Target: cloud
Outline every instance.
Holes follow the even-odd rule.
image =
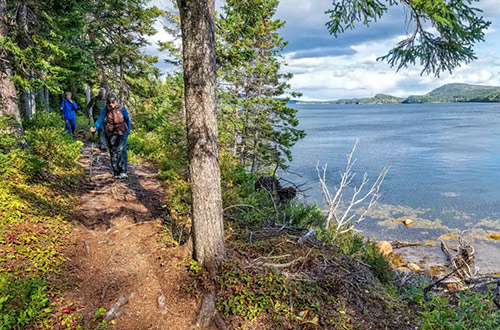
[[[444,72],[439,79],[433,76],[421,76],[421,67],[417,65],[402,69],[398,72],[386,63],[377,61],[378,57],[383,56],[411,31],[413,27],[405,25],[407,13],[400,7],[393,8],[378,22],[372,23],[368,28],[359,23],[354,30],[348,30],[337,38],[329,34],[325,25],[328,20],[325,11],[332,7],[332,0],[281,0],[277,10],[276,18],[286,21],[285,27],[278,32],[289,42],[283,55],[288,65],[282,67],[282,71],[295,74],[290,82],[293,90],[303,92],[303,99],[318,100],[358,97],[370,97],[379,92],[403,97],[418,94],[423,94],[446,83],[459,82],[489,85],[500,85],[500,58],[498,54],[500,50],[500,26],[498,18],[500,11],[498,0],[482,0],[473,4],[484,10],[483,15],[493,23],[486,33],[485,41],[474,46],[478,59],[468,65],[463,65],[455,70],[453,75]],[[161,25],[157,24],[158,34],[151,38],[152,45],[146,48],[146,52],[160,57],[158,66],[164,72],[170,68],[164,61],[167,56],[156,49],[156,40],[164,41],[171,40],[171,36],[163,30]],[[163,8],[169,0],[151,0]],[[223,4],[223,0],[215,0],[218,11]]]

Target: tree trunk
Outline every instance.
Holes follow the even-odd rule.
[[[24,2],[18,7],[17,18],[17,23],[21,32],[19,36],[19,46],[23,49],[28,47],[33,43],[29,35],[28,10],[28,6]],[[33,90],[27,90],[22,92],[21,99],[21,104],[23,108],[25,117],[30,118],[35,114],[36,110],[35,94]],[[30,80],[32,79],[33,73],[29,71],[24,78]]]
[[[30,118],[35,114],[36,110],[36,106],[35,93],[31,90],[26,91],[22,92],[21,99],[21,104],[23,105],[25,117]]]
[[[16,90],[14,84],[10,78],[12,75],[12,68],[6,51],[1,51],[0,54],[0,115],[12,115],[18,123],[15,133],[19,136],[23,135],[23,130],[20,123],[21,117],[19,109]],[[5,23],[7,10],[6,0],[0,0],[0,38],[8,36],[8,29]]]
[[[46,111],[49,113],[51,112],[50,103],[50,93],[48,87],[45,86],[44,89],[44,99]]]
[[[86,105],[87,103],[88,105],[91,100],[91,89],[89,85],[87,84],[84,85],[85,91],[86,101]]]
[[[219,264],[225,253],[224,231],[222,213],[222,203],[220,181],[220,169],[218,149],[218,137],[216,115],[215,58],[214,9],[214,0],[177,0],[180,13],[183,44],[183,60],[185,91],[186,123],[190,165],[192,200],[193,228],[192,226],[194,258],[212,273],[217,271]]]
[[[118,97],[120,101],[120,102],[124,103],[125,89],[124,73],[124,69],[123,67],[124,65],[122,56],[120,56],[119,59],[119,74],[120,78],[119,87],[119,93]]]

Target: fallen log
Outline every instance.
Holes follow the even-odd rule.
[[[411,247],[421,246],[422,244],[423,243],[413,242],[405,242],[397,241],[396,241],[389,242],[393,249],[398,249],[402,248]]]

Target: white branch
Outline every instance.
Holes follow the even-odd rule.
[[[369,181],[367,172],[365,173],[359,186],[354,186],[352,195],[350,199],[342,210],[339,209],[343,206],[343,192],[346,187],[350,186],[357,173],[353,172],[353,167],[356,161],[353,157],[356,148],[359,142],[357,138],[351,151],[347,156],[347,162],[343,173],[340,173],[340,180],[338,187],[334,186],[333,198],[326,182],[327,163],[320,170],[318,161],[316,166],[320,187],[326,202],[326,217],[325,226],[328,230],[334,221],[336,225],[335,233],[338,234],[347,232],[353,230],[357,230],[353,227],[359,222],[363,221],[370,208],[374,207],[380,196],[380,188],[389,169],[388,166],[382,170],[373,184],[367,189]],[[362,204],[367,204],[363,211],[359,211]]]

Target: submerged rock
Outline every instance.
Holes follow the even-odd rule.
[[[415,272],[422,272],[422,268],[416,264],[411,262],[407,264],[407,267],[410,271]]]
[[[413,220],[409,219],[405,219],[403,222],[403,224],[407,227],[411,226],[413,224]]]

